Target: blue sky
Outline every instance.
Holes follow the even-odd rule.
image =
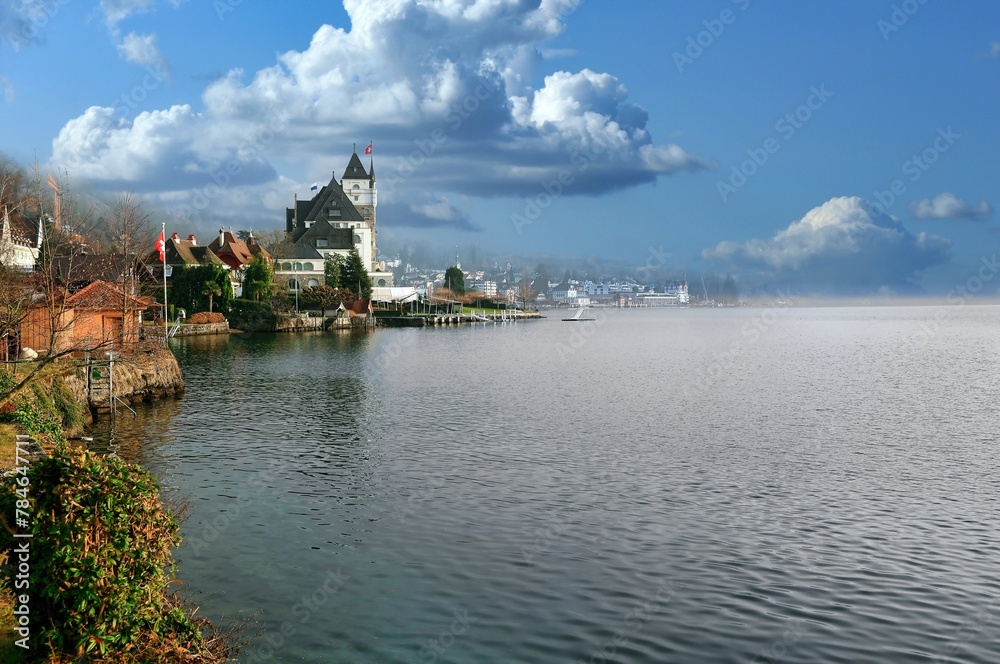
[[[972,277],[996,247],[1000,92],[1000,5],[994,2],[836,0],[811,2],[735,0],[678,3],[655,0],[354,0],[284,4],[234,0],[0,0],[0,150],[23,164],[37,158],[49,171],[67,171],[76,187],[108,196],[131,190],[178,232],[210,233],[220,226],[280,228],[294,193],[308,197],[310,185],[344,169],[352,148],[372,142],[380,188],[379,239],[481,247],[494,252],[604,257],[644,265],[668,252],[670,266],[733,272],[748,284],[843,292],[945,293]]]

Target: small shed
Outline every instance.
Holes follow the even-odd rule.
[[[141,311],[149,307],[153,302],[126,293],[115,285],[105,281],[95,281],[73,294],[64,293],[54,298],[39,297],[21,325],[21,345],[43,353],[49,351],[54,339],[55,352],[63,352],[71,349],[88,350],[113,345],[117,348],[138,343]]]

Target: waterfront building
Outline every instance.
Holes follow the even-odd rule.
[[[485,297],[495,297],[497,294],[497,282],[490,280],[480,279],[472,282],[470,290],[481,292]]]
[[[371,278],[374,287],[392,287],[392,273],[386,271],[384,265],[377,262],[376,220],[377,214],[377,191],[373,160],[366,170],[356,151],[352,155],[341,179],[333,171],[329,183],[323,186],[313,185],[314,196],[308,200],[294,199],[294,207],[286,209],[286,232],[292,241],[292,255],[274,257],[275,274],[287,280],[289,290],[293,291],[324,283],[324,264],[327,256],[338,254],[346,257],[352,248],[356,249]]]
[[[30,348],[40,353],[65,351],[71,349],[119,348],[138,342],[142,311],[152,305],[153,301],[129,295],[115,284],[98,280],[74,293],[61,289],[53,301],[42,297],[29,307],[26,317],[19,325],[18,336],[21,348]]]
[[[43,237],[43,227],[41,218],[34,224],[29,224],[18,218],[12,220],[5,205],[2,226],[0,230],[0,264],[27,272],[32,272],[38,259]]]
[[[552,289],[552,296],[554,300],[567,302],[574,300],[578,297],[578,292],[575,287],[567,283],[563,283],[556,286]]]
[[[217,237],[208,245],[209,249],[235,272],[240,272],[256,254],[263,254],[265,258],[270,258],[268,252],[260,245],[256,241],[251,231],[246,242],[231,231],[220,229]],[[194,239],[193,235],[188,239]]]

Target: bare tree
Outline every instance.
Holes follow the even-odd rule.
[[[44,181],[37,163],[31,167],[17,210],[22,218],[40,220],[45,230],[35,272],[20,279],[9,278],[5,284],[0,283],[0,310],[4,325],[36,340],[38,356],[33,362],[24,363],[28,370],[21,372],[17,364],[10,386],[0,391],[0,400],[8,398],[21,390],[50,364],[80,351],[96,351],[109,348],[115,343],[113,338],[73,339],[74,313],[72,309],[71,294],[65,282],[86,250],[89,237],[94,234],[95,208],[81,210],[67,184],[61,184],[49,175]]]
[[[521,273],[517,289],[517,298],[522,301],[522,308],[527,309],[529,302],[533,301],[536,295],[532,286],[531,275],[530,269],[526,267]]]
[[[272,257],[279,258],[289,258],[292,256],[293,244],[289,235],[285,232],[279,229],[273,229],[262,231],[254,231],[254,238]]]
[[[111,256],[119,257],[122,263],[121,280],[120,284],[123,295],[121,303],[123,322],[128,315],[130,298],[138,298],[141,292],[140,282],[142,258],[150,253],[154,243],[154,235],[150,215],[143,211],[141,202],[137,201],[133,194],[127,192],[118,199],[113,209],[111,218],[105,229]]]

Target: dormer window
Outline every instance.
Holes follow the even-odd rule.
[[[327,216],[331,218],[341,218],[341,212],[339,209],[331,208],[327,212]]]
[[[317,238],[315,243],[316,248],[328,248],[328,238]]]

